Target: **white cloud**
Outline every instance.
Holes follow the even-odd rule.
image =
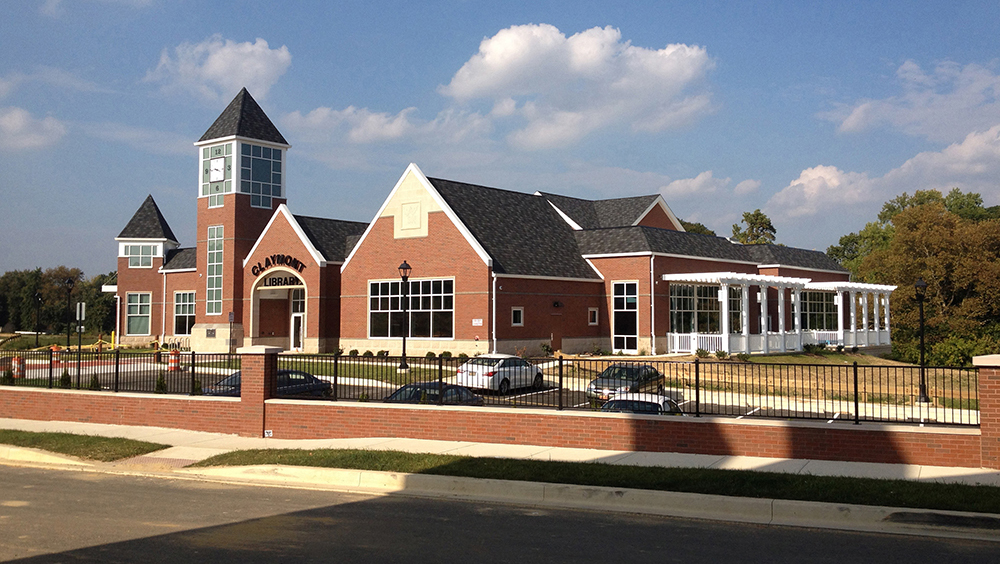
[[[72,73],[58,68],[44,66],[40,66],[33,72],[27,74],[19,72],[15,72],[5,77],[0,77],[0,99],[26,83],[38,82],[68,90],[83,92],[108,92],[108,90],[101,87],[94,82],[83,79]]]
[[[62,4],[62,0],[45,0],[39,8],[40,13],[49,17],[60,17],[65,11]]]
[[[741,182],[736,185],[734,189],[734,193],[738,195],[743,195],[748,194],[754,192],[758,190],[762,183],[756,180],[749,179]]]
[[[954,187],[982,194],[985,201],[996,203],[1000,198],[1000,188],[996,180],[1000,175],[1000,124],[986,131],[970,133],[962,142],[952,144],[941,151],[920,153],[881,177],[871,178],[867,173],[845,172],[833,166],[819,166],[804,170],[797,179],[772,197],[767,206],[774,214],[792,217],[807,217],[825,214],[832,209],[848,215],[863,208],[871,215],[872,204],[878,205],[904,192],[912,194],[917,190],[935,189],[944,192]]]
[[[656,132],[688,124],[711,111],[710,95],[702,84],[705,76],[715,64],[702,47],[672,44],[658,50],[637,47],[621,39],[620,31],[611,27],[593,28],[567,37],[554,26],[546,24],[511,26],[482,41],[479,51],[456,72],[449,84],[439,87],[439,91],[461,103],[482,100],[493,103],[493,117],[518,116],[528,123],[510,134],[508,141],[521,148],[534,149],[569,145],[598,129],[624,125],[635,131]]]
[[[139,128],[119,123],[107,122],[81,125],[84,133],[100,140],[121,143],[152,154],[165,155],[177,155],[186,156],[191,154],[191,141],[188,137],[177,134]]]
[[[418,140],[422,143],[461,142],[481,135],[489,130],[489,122],[479,114],[450,109],[441,112],[434,120],[426,121],[410,117],[416,112],[416,108],[411,107],[394,114],[383,112],[373,112],[368,109],[350,106],[340,111],[327,107],[317,108],[304,115],[299,112],[293,112],[283,117],[282,122],[287,128],[300,134],[308,142],[346,141],[355,144],[363,144],[403,140]]]
[[[947,61],[938,64],[929,74],[913,61],[906,61],[897,69],[896,76],[903,93],[880,100],[862,100],[851,106],[843,105],[830,112],[820,113],[821,117],[839,123],[840,132],[857,132],[882,126],[893,127],[911,135],[923,137],[935,141],[955,142],[969,132],[1000,121],[1000,76],[986,67],[975,64],[961,65]]]
[[[157,68],[148,72],[144,80],[148,82],[160,83],[165,91],[180,91],[187,92],[207,101],[229,100],[242,88],[246,87],[256,99],[266,99],[270,89],[287,70],[291,63],[291,55],[286,45],[272,50],[264,39],[259,38],[253,43],[248,42],[238,43],[215,35],[198,44],[183,43],[174,48],[172,54],[169,49],[163,49]]]
[[[26,110],[16,107],[0,108],[0,149],[14,151],[41,148],[54,144],[66,134],[66,127],[62,122],[51,116],[40,119],[35,118]]]
[[[670,198],[692,195],[702,195],[716,192],[722,190],[731,182],[731,178],[720,179],[714,178],[713,172],[711,170],[703,172],[692,178],[674,180],[660,190],[665,199],[670,200]]]

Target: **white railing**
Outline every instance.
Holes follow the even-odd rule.
[[[725,340],[722,334],[675,333],[667,333],[669,352],[674,352],[695,353],[697,349],[702,349],[712,352],[724,349]]]

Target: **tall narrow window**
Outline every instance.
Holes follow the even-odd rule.
[[[292,313],[305,313],[305,291],[303,288],[291,289],[291,301]]]
[[[638,352],[638,315],[637,290],[638,284],[634,282],[613,282],[613,347],[615,351]]]
[[[128,335],[150,335],[151,293],[127,293],[127,300],[126,331]]]
[[[174,331],[174,335],[191,335],[191,328],[195,322],[195,292],[175,292],[174,297],[175,308],[174,317],[175,324]]]
[[[282,197],[282,150],[279,149],[241,143],[241,173],[240,192],[251,195],[251,207],[271,208],[272,203],[272,197]]]
[[[742,309],[743,305],[742,294],[742,288],[730,286],[728,291],[729,307],[729,327],[731,333],[742,333]]]
[[[513,307],[511,311],[511,325],[516,327],[520,327],[524,325],[524,307]]]
[[[223,253],[223,226],[210,226],[208,230],[207,253],[207,275],[206,313],[210,315],[220,315],[222,311]]]

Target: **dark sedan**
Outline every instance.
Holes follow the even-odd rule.
[[[283,369],[277,372],[277,395],[282,396],[320,396],[325,397],[332,395],[332,386],[330,382],[325,381],[305,372],[294,370]],[[220,396],[239,396],[241,392],[241,372],[238,371],[209,387],[205,391],[205,395]]]
[[[447,405],[463,405],[480,406],[484,405],[484,398],[474,394],[467,388],[458,385],[435,382],[420,382],[402,386],[392,394],[383,400],[387,403],[437,404],[441,395],[442,386],[444,391],[442,404]]]
[[[663,394],[663,375],[652,365],[619,363],[609,366],[596,378],[589,383],[586,390],[586,398],[591,401],[606,401],[617,394],[626,393],[637,393],[646,392]]]

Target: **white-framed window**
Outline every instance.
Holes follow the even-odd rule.
[[[838,309],[835,300],[835,294],[828,292],[815,292],[805,291],[800,294],[801,322],[801,328],[805,330],[822,330],[833,331],[838,329],[837,315]]]
[[[157,254],[157,245],[124,245],[125,254],[129,259],[129,268],[152,268],[152,258]]]
[[[638,348],[638,282],[623,281],[625,282],[612,282],[613,291],[612,346],[615,351],[623,351],[636,352]]]
[[[195,323],[195,292],[174,292],[174,335],[191,335],[191,328]]]
[[[731,333],[742,333],[743,328],[742,323],[743,316],[742,315],[743,302],[742,295],[742,288],[730,286],[728,292],[729,329]]]
[[[208,230],[207,253],[207,267],[206,284],[207,288],[206,299],[206,314],[211,315],[221,315],[222,311],[223,251],[224,230],[223,226],[210,226]]]
[[[240,192],[251,195],[251,207],[271,208],[273,198],[282,197],[282,150],[246,143],[241,143],[241,163]]]
[[[524,323],[524,308],[519,306],[520,307],[512,307],[511,312],[511,325],[515,327],[523,327]]]
[[[305,313],[305,288],[296,288],[291,290],[291,303],[292,313]]]
[[[588,326],[595,326],[599,324],[599,308],[588,308]]]
[[[408,318],[408,338],[427,338],[450,339],[454,337],[454,279],[438,279],[436,280],[410,280],[408,285],[406,314]],[[369,286],[369,338],[402,338],[404,324],[402,282],[398,281],[370,281]]]
[[[145,336],[150,335],[151,293],[127,293],[126,332],[127,335]]]
[[[222,207],[224,195],[233,192],[232,153],[233,149],[232,142],[208,147],[203,147],[202,152],[202,163],[201,196],[209,198],[208,207]]]

